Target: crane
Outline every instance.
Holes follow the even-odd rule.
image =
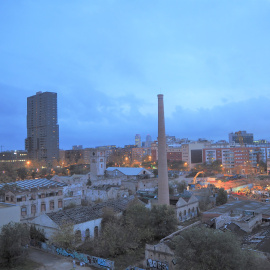
[[[199,171],[195,176],[193,179],[193,183],[195,186],[196,182],[196,179],[200,173],[201,174],[205,172],[203,171]]]

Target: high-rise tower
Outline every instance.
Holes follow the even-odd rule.
[[[163,95],[159,93],[158,98],[158,203],[160,204],[164,204],[169,205],[169,191],[168,178],[167,157],[166,146],[165,125],[164,112]]]
[[[141,141],[141,135],[140,134],[136,134],[135,137],[135,144],[137,147],[141,147],[142,146]]]
[[[59,126],[57,123],[57,93],[47,92],[37,92],[36,95],[27,98],[27,137],[25,141],[25,147],[28,152],[29,158],[33,160],[40,160],[51,161],[59,158]]]

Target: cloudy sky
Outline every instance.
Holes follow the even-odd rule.
[[[181,138],[197,139],[204,138],[213,140],[228,139],[228,133],[241,130],[254,133],[254,139],[270,139],[270,48],[270,0],[218,0],[133,0],[77,0],[18,0],[12,1],[0,0],[0,143],[2,150],[23,149],[26,136],[26,98],[40,91],[58,92],[58,120],[60,132],[60,149],[70,149],[72,145],[81,144],[85,147],[113,144],[120,146],[134,143],[135,134],[140,133],[144,139],[148,133],[155,140],[157,136],[157,94],[164,94],[166,133]]]

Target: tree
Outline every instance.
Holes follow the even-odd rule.
[[[24,224],[11,222],[2,227],[0,235],[0,261],[2,265],[8,266],[10,267],[15,265],[19,263],[25,259],[27,249],[25,247],[29,242],[29,230]]]
[[[144,206],[145,205],[140,204],[136,204],[132,205],[125,211],[123,216],[124,222],[124,223],[129,229],[131,232],[133,229],[133,233],[135,237],[135,238],[139,245],[142,245],[149,241],[153,239],[154,233],[153,227],[151,223],[151,211]]]
[[[241,249],[241,245],[236,236],[229,232],[223,232],[219,230],[210,229],[203,227],[196,227],[183,231],[180,236],[177,236],[175,240],[175,253],[177,260],[177,269],[209,270],[216,269],[222,270],[233,269],[257,269],[255,265],[256,259],[254,261],[254,255],[247,251]]]
[[[4,163],[0,163],[0,183],[2,183],[15,182],[17,177],[17,173],[16,169],[15,164],[8,163],[2,162]]]
[[[27,176],[28,172],[26,168],[24,167],[20,167],[22,168],[17,169],[17,173],[19,178],[22,180],[24,180]]]
[[[70,222],[66,221],[60,226],[60,230],[59,230],[53,234],[52,239],[51,239],[53,243],[57,245],[59,247],[61,247],[65,249],[70,248],[72,249],[74,247],[75,239],[75,235],[73,230],[74,224]]]
[[[46,238],[45,235],[44,230],[38,229],[33,225],[31,225],[30,228],[30,238],[32,243],[33,241],[34,245],[39,245],[39,242],[45,242]]]
[[[218,191],[216,201],[216,205],[221,205],[227,203],[227,191],[224,190],[224,188],[220,188]]]
[[[179,184],[179,181],[176,185],[176,186],[178,193],[183,193],[185,189],[186,190],[187,189],[187,185],[185,181],[181,181]]]
[[[154,231],[154,235],[155,239],[161,239],[175,231],[177,227],[177,221],[174,209],[170,206],[164,205],[154,205],[151,211],[150,216],[151,224]]]

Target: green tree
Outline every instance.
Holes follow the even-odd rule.
[[[20,167],[22,168],[17,169],[17,173],[18,177],[22,180],[26,179],[28,172],[28,170],[24,167]]]
[[[221,205],[227,203],[227,191],[224,190],[224,188],[220,188],[218,191],[216,201],[216,205]]]
[[[2,183],[15,182],[17,177],[17,173],[16,169],[15,164],[8,163],[2,162],[4,163],[0,163],[0,183]]]
[[[183,231],[180,236],[176,237],[175,242],[176,250],[175,248],[175,253],[177,260],[177,269],[190,270],[188,269],[199,270],[211,270],[217,269],[222,270],[233,269],[237,270],[246,269],[259,269],[254,265],[255,259],[251,253],[241,249],[241,246],[235,235],[229,232],[223,232],[219,230],[210,229],[203,227],[195,227],[188,230]]]
[[[25,259],[27,253],[27,249],[25,247],[29,242],[30,237],[29,236],[29,230],[24,224],[11,222],[8,224],[3,226],[1,230],[0,237],[0,261],[2,265],[8,266],[10,267],[20,263],[21,262]]]
[[[176,215],[174,210],[171,206],[163,205],[154,205],[152,209],[151,210],[150,217],[152,228],[153,226],[155,240],[156,239],[161,239],[175,231],[177,227],[177,222]]]
[[[74,224],[70,222],[65,222],[60,226],[60,230],[59,230],[53,234],[51,241],[56,245],[59,247],[66,248],[64,249],[70,248],[71,250],[74,246],[75,242],[75,236],[73,228],[74,228]]]
[[[178,193],[183,193],[185,189],[186,190],[187,189],[187,185],[185,181],[181,181],[179,184],[179,182],[176,184],[177,188],[176,186]]]
[[[31,225],[30,228],[30,237],[31,241],[35,244],[33,245],[38,245],[40,241],[41,242],[45,242],[46,240],[46,239],[45,235],[44,230],[38,229],[33,225]]]
[[[138,244],[138,245],[142,245],[146,243],[148,241],[152,240],[154,235],[153,226],[151,226],[151,211],[141,204],[134,204],[129,207],[125,212],[123,216],[124,222],[124,223],[129,230],[134,232],[133,233],[135,238]]]

